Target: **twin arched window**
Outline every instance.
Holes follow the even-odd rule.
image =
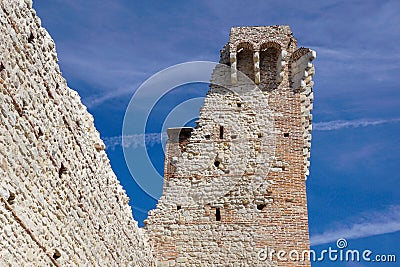
[[[277,78],[279,74],[278,71],[279,57],[281,50],[280,45],[272,42],[268,42],[261,45],[259,55],[260,81],[260,85],[262,90],[271,90],[277,87],[278,83]],[[256,73],[254,65],[256,59],[253,59],[254,53],[254,49],[252,44],[248,43],[240,43],[237,47],[236,53],[237,61],[237,69],[248,77],[253,81],[255,81],[255,73]],[[240,83],[240,74],[237,79]]]

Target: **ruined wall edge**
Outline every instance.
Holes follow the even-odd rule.
[[[144,235],[134,219],[128,203],[129,199],[112,170],[99,134],[94,126],[93,119],[81,102],[78,93],[69,88],[60,71],[54,42],[46,30],[42,27],[30,0],[0,0],[0,181],[0,266],[154,266],[151,250]]]

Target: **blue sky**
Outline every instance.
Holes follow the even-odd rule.
[[[335,239],[347,238],[351,250],[367,248],[377,253],[396,254],[399,262],[400,218],[400,175],[398,169],[400,161],[400,77],[400,1],[213,1],[134,1],[126,0],[104,1],[53,0],[49,1],[34,1],[34,6],[44,25],[55,40],[61,68],[71,88],[77,90],[95,118],[96,126],[109,145],[107,152],[114,170],[130,196],[134,217],[141,223],[146,216],[147,211],[155,206],[156,201],[141,190],[131,177],[124,160],[120,142],[124,114],[130,99],[137,88],[152,75],[169,66],[187,61],[200,60],[219,61],[219,51],[227,41],[230,27],[236,26],[289,24],[299,44],[317,51],[315,83],[314,124],[311,156],[311,174],[307,182],[310,232],[313,248],[319,251],[330,246],[335,247]],[[163,116],[180,101],[205,95],[207,86],[180,87],[160,102],[151,116],[150,133],[159,131]],[[156,142],[148,146],[154,165],[161,173],[163,161],[161,145]],[[322,262],[312,266],[370,266],[374,263],[358,263]],[[397,266],[387,262],[374,265]]]

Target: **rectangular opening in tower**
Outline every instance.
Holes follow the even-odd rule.
[[[220,221],[221,219],[220,208],[216,208],[216,221]]]
[[[219,132],[220,139],[223,139],[224,137],[224,128],[225,127],[221,126],[220,125]]]

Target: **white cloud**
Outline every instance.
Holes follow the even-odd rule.
[[[400,122],[400,118],[397,118],[393,119],[364,119],[347,121],[343,120],[338,120],[325,122],[321,122],[313,123],[313,130],[318,131],[327,131],[338,130],[346,128],[358,128],[362,127],[373,126],[390,123],[395,123]]]
[[[124,96],[132,95],[132,93],[136,90],[135,86],[131,86],[133,87],[125,88],[125,87],[120,89],[114,90],[112,90],[101,95],[89,97],[90,98],[83,99],[84,104],[89,108],[92,108],[100,105],[109,100]]]
[[[122,136],[104,137],[103,139],[108,149],[114,149],[118,146],[131,147],[135,148],[139,146],[159,144],[162,140],[167,138],[167,133],[147,133],[145,134],[140,134],[128,135],[124,137],[124,143],[122,140]],[[318,131],[329,131],[338,130],[346,128],[358,128],[362,127],[373,126],[390,123],[395,123],[400,122],[400,117],[395,119],[381,119],[377,120],[369,119],[365,119],[355,120],[351,121],[339,120],[324,122],[313,123],[313,130]],[[144,136],[145,138],[145,143],[144,140]]]
[[[351,239],[355,239],[396,232],[400,230],[400,206],[393,206],[384,211],[376,212],[376,211],[360,214],[356,220],[348,224],[341,223],[333,229],[327,230],[320,234],[311,234],[310,239],[311,245],[318,245],[336,241],[340,238]]]
[[[156,144],[160,144],[162,141],[166,139],[167,135],[166,133],[148,133],[144,134],[139,134],[127,135],[122,138],[122,136],[106,137],[103,138],[107,148],[108,149],[114,150],[117,146],[135,148],[137,147],[146,145],[147,146],[152,146]]]

